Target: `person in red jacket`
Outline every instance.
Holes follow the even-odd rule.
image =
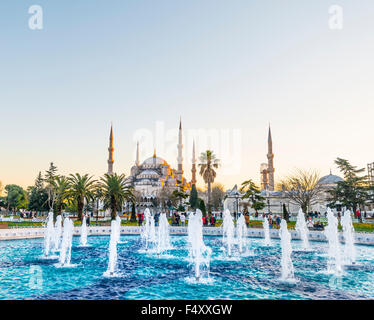
[[[140,211],[138,214],[138,220],[139,226],[142,226],[143,220],[143,215]]]
[[[359,220],[361,224],[362,222],[361,214],[359,210],[359,209],[357,209],[356,214],[356,215]]]
[[[203,215],[202,219],[203,227],[205,224],[205,217]]]

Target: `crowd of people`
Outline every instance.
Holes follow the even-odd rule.
[[[188,220],[188,214],[184,212],[178,213],[180,212],[174,212],[171,214],[169,214],[169,218],[171,218],[171,225],[174,226],[186,226],[186,220]],[[213,214],[209,216],[211,217],[202,217],[202,222],[204,226],[212,226],[212,227],[216,226],[217,218],[217,214]],[[138,226],[142,226],[144,221],[144,213],[140,211],[137,215]],[[154,218],[155,226],[158,226],[161,213],[157,211],[154,215]]]

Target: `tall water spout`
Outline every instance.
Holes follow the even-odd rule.
[[[60,253],[59,262],[61,266],[70,266],[71,256],[72,241],[74,225],[72,220],[70,218],[66,217],[64,220],[64,224],[63,233],[62,243]]]
[[[119,216],[119,215],[116,216],[117,230],[116,234],[117,238],[117,243],[121,242],[120,241],[121,229],[121,221],[122,221],[120,217]]]
[[[345,263],[349,265],[357,263],[356,262],[356,252],[354,243],[355,241],[355,233],[352,222],[351,212],[348,210],[344,212],[344,214],[341,219],[341,222],[345,240],[344,255],[345,259]]]
[[[223,230],[223,243],[226,244],[228,257],[232,257],[232,248],[234,237],[234,225],[233,218],[229,210],[227,208],[224,212],[223,225],[222,224]]]
[[[189,255],[194,267],[195,280],[199,281],[202,276],[205,275],[209,278],[210,261],[211,253],[211,248],[205,245],[203,239],[203,232],[202,215],[201,210],[197,209],[195,214],[191,213],[189,217],[188,228]]]
[[[245,221],[244,215],[242,214],[241,214],[237,221],[236,227],[236,231],[237,241],[239,248],[239,252],[242,253],[248,248],[246,248],[247,244],[247,227]]]
[[[86,216],[84,216],[82,222],[81,229],[80,244],[83,246],[87,246],[87,229],[86,220]]]
[[[296,226],[295,228],[296,230],[300,235],[302,241],[304,251],[305,250],[309,249],[309,242],[308,237],[309,231],[306,224],[305,217],[304,213],[300,207],[299,212],[297,218]]]
[[[114,276],[116,275],[117,267],[117,245],[119,237],[118,234],[119,229],[118,228],[118,221],[116,220],[112,220],[111,223],[111,231],[109,247],[109,257],[107,270],[104,274],[104,276]]]
[[[292,252],[291,240],[291,236],[288,230],[287,226],[287,222],[283,219],[281,220],[280,229],[280,233],[279,231],[281,242],[281,250],[282,254],[281,259],[281,280],[284,281],[293,281],[295,280],[294,275],[294,269],[291,256]]]
[[[164,213],[160,215],[159,223],[157,237],[157,253],[160,254],[166,251],[171,247],[170,243],[169,230],[169,223],[168,221],[165,213]]]
[[[54,246],[53,250],[55,251],[59,251],[61,246],[62,228],[62,216],[60,215],[59,214],[56,218],[56,220],[54,230],[54,241],[53,239]]]
[[[47,223],[44,238],[44,254],[45,256],[49,256],[51,250],[51,246],[54,236],[54,227],[53,216],[53,212],[49,212],[47,220]]]
[[[145,249],[147,250],[154,246],[155,242],[156,242],[155,227],[154,219],[148,208],[146,208],[144,212],[145,220],[145,224],[142,231],[141,235],[143,239],[145,242]]]
[[[328,272],[333,273],[336,275],[342,275],[342,270],[341,251],[340,244],[338,236],[338,219],[334,215],[330,208],[327,208],[327,214],[328,224],[325,229],[325,234],[328,240],[329,245],[328,256],[329,256],[328,263]]]
[[[270,246],[271,244],[270,236],[269,225],[268,217],[265,216],[263,222],[264,238],[265,245]]]

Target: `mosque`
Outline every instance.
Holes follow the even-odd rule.
[[[140,152],[139,147],[139,143],[137,143],[136,157],[134,165],[131,167],[130,174],[126,180],[129,184],[133,186],[135,191],[140,197],[138,206],[143,207],[154,207],[157,199],[163,189],[167,189],[171,192],[176,189],[181,188],[185,191],[191,190],[192,185],[196,183],[196,166],[195,143],[193,143],[192,158],[192,178],[189,182],[184,176],[182,150],[183,152],[182,135],[182,122],[180,119],[179,127],[177,151],[178,149],[177,164],[178,164],[177,169],[173,169],[164,159],[156,155],[156,149],[153,155],[141,162],[139,156]],[[113,150],[113,131],[111,126],[109,144],[108,174],[113,174]]]
[[[275,190],[274,165],[274,159],[272,135],[270,126],[269,125],[268,138],[268,144],[267,163],[261,163],[260,168],[261,194],[265,199],[266,206],[262,211],[266,213],[282,213],[284,204],[289,213],[296,215],[300,209],[299,205],[293,202],[288,198],[286,197],[286,193],[282,190]],[[330,170],[330,174],[322,177],[318,182],[322,190],[320,196],[310,209],[314,211],[325,213],[328,202],[328,191],[335,187],[339,181],[344,181],[340,176],[333,175]],[[242,195],[236,184],[232,189],[226,191],[227,200],[226,204],[228,209],[232,212],[242,212],[247,201],[240,199]],[[248,211],[253,214],[254,210],[248,207]]]

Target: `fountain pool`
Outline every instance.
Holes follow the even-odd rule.
[[[108,266],[108,252],[109,236],[89,236],[90,247],[80,247],[80,236],[74,236],[71,254],[71,262],[75,267],[55,268],[56,260],[43,258],[44,239],[9,240],[0,242],[0,299],[159,299],[241,299],[374,299],[374,247],[356,244],[356,258],[361,270],[346,270],[342,276],[338,278],[325,272],[328,260],[328,242],[310,242],[311,251],[303,251],[302,241],[292,240],[292,258],[297,285],[289,286],[275,280],[281,277],[281,256],[280,241],[273,238],[271,247],[265,245],[262,238],[249,238],[249,246],[255,255],[241,257],[235,261],[226,259],[220,248],[222,244],[222,237],[204,236],[204,243],[212,249],[210,264],[209,283],[192,283],[187,280],[193,275],[188,256],[188,236],[170,236],[172,248],[165,257],[152,253],[139,252],[143,245],[141,237],[137,235],[122,235],[123,244],[118,247],[118,277],[109,278],[103,276]]]

